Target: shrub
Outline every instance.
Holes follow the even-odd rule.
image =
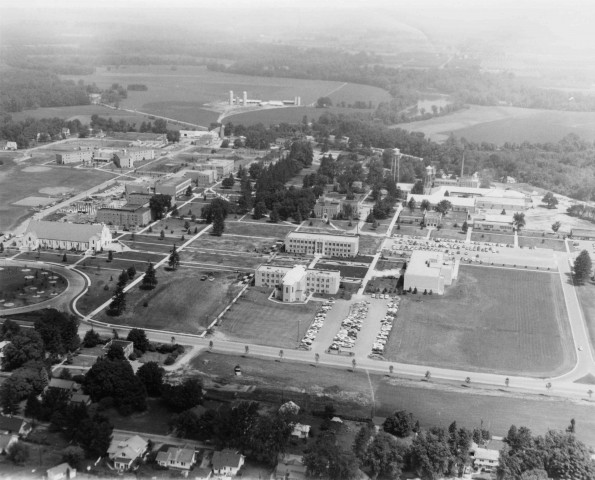
[[[415,294],[417,294],[417,288],[416,287],[414,288],[412,293]]]
[[[171,365],[175,363],[177,357],[173,355],[170,354],[165,360],[164,363],[164,365]]]
[[[427,293],[427,289],[425,289],[423,293],[423,295],[427,295],[428,291]]]

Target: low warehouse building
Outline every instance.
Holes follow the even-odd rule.
[[[405,272],[404,285],[404,290],[415,289],[421,294],[425,291],[440,295],[444,294],[445,286],[450,286],[456,277],[457,268],[452,261],[445,259],[444,254],[440,252],[420,251],[414,251]]]
[[[572,229],[571,232],[570,236],[574,239],[581,240],[595,240],[595,230],[589,229],[583,229],[577,228],[579,229]]]
[[[509,215],[496,215],[484,214],[473,219],[473,230],[490,231],[508,233],[512,233],[514,230],[514,224],[513,217]]]

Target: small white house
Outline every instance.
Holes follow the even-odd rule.
[[[159,452],[156,458],[156,462],[163,467],[182,470],[185,471],[189,471],[196,461],[196,453],[195,449],[171,447],[165,452]]]
[[[47,480],[68,480],[76,478],[76,474],[77,470],[73,468],[67,463],[63,463],[51,468],[46,471],[46,476]]]
[[[121,472],[130,470],[135,460],[142,458],[148,447],[148,442],[139,436],[135,435],[125,440],[117,442],[113,440],[107,452],[109,459],[113,461],[115,469]]]
[[[297,423],[293,425],[293,430],[291,434],[294,437],[301,439],[306,439],[308,438],[311,427],[310,425],[306,425],[298,423]]]

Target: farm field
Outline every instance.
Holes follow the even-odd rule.
[[[216,337],[220,333],[230,340],[244,340],[257,344],[275,346],[282,348],[295,348],[303,336],[313,320],[314,314],[319,306],[319,302],[310,302],[304,305],[289,305],[270,301],[268,298],[272,289],[250,288],[223,317],[221,325],[217,329]]]
[[[219,114],[204,104],[211,102],[226,102],[229,90],[233,90],[237,95],[246,90],[250,99],[277,100],[292,99],[296,96],[301,96],[302,104],[307,105],[316,101],[318,97],[329,95],[343,84],[338,82],[238,75],[221,72],[210,71],[205,67],[179,66],[174,71],[168,66],[122,66],[117,69],[98,68],[94,74],[81,76],[62,76],[74,80],[82,79],[87,83],[96,83],[98,87],[105,88],[114,83],[125,85],[132,83],[142,83],[148,86],[148,91],[128,92],[128,98],[121,101],[121,107],[176,119],[205,126],[217,120]]]
[[[412,412],[419,420],[423,428],[438,426],[446,428],[455,420],[462,427],[473,428],[483,422],[493,435],[505,436],[511,424],[527,426],[536,434],[544,434],[548,428],[563,429],[568,423],[568,418],[575,418],[578,425],[583,425],[582,429],[577,429],[576,438],[595,446],[595,421],[591,405],[581,405],[568,401],[530,396],[522,398],[509,396],[496,391],[482,391],[483,395],[476,394],[473,389],[463,389],[457,384],[438,385],[423,382],[403,381],[383,375],[372,374],[368,376],[362,368],[354,372],[339,368],[332,368],[305,363],[276,362],[251,356],[235,356],[216,353],[217,345],[215,340],[215,353],[203,353],[192,359],[191,366],[198,372],[212,378],[222,378],[234,385],[257,386],[253,399],[273,401],[277,405],[290,399],[307,410],[322,409],[326,403],[334,403],[338,414],[370,416],[373,392],[376,403],[376,415],[387,416],[398,410]],[[233,370],[238,363],[242,369],[242,377],[234,376]],[[287,388],[290,377],[292,389]]]
[[[591,142],[595,140],[595,112],[571,112],[547,110],[529,109],[514,107],[495,107],[474,106],[443,117],[437,117],[432,119],[395,125],[395,128],[401,128],[411,131],[421,132],[434,141],[443,142],[451,132],[458,137],[463,137],[470,141],[479,142],[483,141],[498,144],[509,142],[521,143],[525,141],[534,142],[557,142],[569,133],[574,133],[586,140]]]
[[[59,193],[76,192],[83,191],[114,177],[110,174],[93,170],[85,170],[45,166],[32,167],[31,163],[25,162],[18,164],[11,160],[4,160],[4,165],[0,165],[0,231],[10,230],[20,223],[31,214],[29,207],[13,205],[15,202],[31,196],[46,195],[51,191],[59,198]]]
[[[170,271],[163,269],[157,269],[158,286],[152,290],[142,290],[137,287],[128,292],[126,300],[127,306],[125,313],[118,317],[110,317],[103,311],[96,318],[105,322],[132,326],[142,328],[162,329],[179,332],[198,333],[204,331],[210,322],[224,309],[227,304],[240,289],[236,280],[238,275],[213,271],[215,281],[201,280],[201,275],[210,271],[206,267],[203,271],[182,266],[175,271]]]
[[[444,296],[407,295],[403,299],[402,306],[387,344],[385,357],[390,360],[408,363],[433,365],[448,368],[461,368],[485,371],[538,376],[548,376],[565,372],[572,366],[575,356],[560,280],[557,274],[529,272],[461,265],[458,279],[453,286],[448,288]]]
[[[57,117],[70,121],[77,119],[84,124],[89,124],[91,120],[91,116],[95,114],[107,118],[111,117],[116,121],[124,120],[129,123],[135,123],[139,125],[144,121],[148,120],[147,116],[125,111],[112,109],[98,105],[81,105],[79,106],[39,108],[34,110],[25,110],[20,112],[10,113],[14,121],[21,121],[27,118],[32,118],[36,119]]]

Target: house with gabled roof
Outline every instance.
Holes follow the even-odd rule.
[[[76,478],[77,469],[71,467],[68,463],[65,462],[63,463],[51,468],[46,471],[45,479],[50,480],[68,480]]]
[[[237,475],[239,471],[245,462],[245,457],[236,451],[228,449],[225,449],[221,451],[215,451],[212,458],[213,472],[217,475],[222,475],[233,476]]]
[[[108,227],[103,224],[78,224],[63,222],[39,221],[31,220],[22,239],[21,246],[32,251],[39,248],[60,249],[83,251],[90,250],[99,251],[103,248],[108,246],[112,241],[111,233]]]
[[[32,429],[32,425],[27,422],[23,419],[18,417],[13,416],[11,417],[3,415],[0,415],[0,434],[13,434],[19,436],[26,437],[30,433]]]
[[[112,440],[107,452],[109,459],[113,461],[114,467],[119,471],[128,471],[136,460],[142,458],[148,447],[148,442],[139,436],[135,435],[125,440],[119,441]]]
[[[196,461],[196,452],[194,448],[189,448],[169,447],[168,451],[162,451],[157,454],[156,461],[160,466],[173,469],[188,471]]]

